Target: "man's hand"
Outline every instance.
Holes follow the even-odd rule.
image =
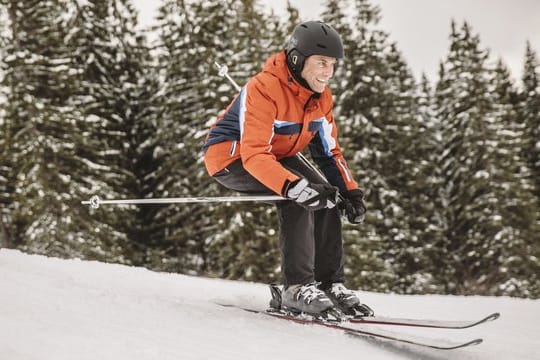
[[[364,220],[366,211],[366,207],[364,201],[364,194],[362,190],[358,189],[354,189],[342,193],[345,199],[342,209],[347,217],[348,221],[352,224],[361,224]]]
[[[336,205],[337,199],[337,189],[329,184],[322,184],[310,183],[305,179],[299,179],[291,184],[286,194],[287,198],[294,200],[305,209],[313,211],[325,208],[332,208]]]

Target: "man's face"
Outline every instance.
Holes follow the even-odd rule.
[[[305,60],[304,66],[301,75],[306,81],[312,90],[318,93],[322,93],[329,80],[333,75],[335,65],[337,60],[334,58],[321,55],[312,55]]]

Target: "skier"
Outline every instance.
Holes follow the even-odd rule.
[[[276,202],[280,228],[280,243],[283,286],[282,307],[311,314],[321,314],[336,308],[349,315],[373,315],[372,309],[360,302],[355,293],[344,286],[344,266],[340,212],[337,205],[338,190],[349,205],[344,208],[350,223],[362,223],[366,211],[363,192],[353,178],[338,143],[332,96],[327,86],[333,74],[337,60],[343,58],[343,47],[339,34],[329,25],[319,21],[307,21],[296,26],[285,50],[270,57],[266,62],[262,71],[251,78],[241,91],[212,126],[204,144],[206,169],[214,179],[229,189],[246,194],[278,194],[290,200]],[[308,146],[314,160],[325,175],[325,180],[301,158],[295,155]]]

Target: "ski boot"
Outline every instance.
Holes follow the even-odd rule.
[[[292,285],[288,287],[282,292],[278,285],[271,284],[270,287],[272,298],[270,301],[270,311],[273,311],[292,316],[310,317],[317,320],[336,321],[342,321],[343,315],[339,310],[335,309],[333,302],[328,298],[326,294],[317,287],[317,283],[306,284]]]
[[[366,305],[361,303],[359,299],[356,295],[352,290],[346,288],[343,283],[333,283],[330,288],[323,290],[327,296],[340,311],[349,316],[356,317],[365,317],[374,316],[374,311],[370,307]]]

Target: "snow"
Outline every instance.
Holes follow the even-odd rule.
[[[478,346],[449,352],[420,349],[406,345],[393,345],[379,341],[353,339],[331,329],[291,323],[216,305],[216,302],[239,304],[252,307],[265,308],[269,295],[265,284],[192,277],[183,275],[152,272],[141,268],[76,260],[65,260],[25,254],[14,250],[0,249],[0,359],[20,360],[41,359],[69,360],[122,359],[231,359],[337,359],[343,357],[370,359],[540,359],[540,301],[502,297],[409,296],[359,292],[360,297],[379,313],[390,316],[455,319],[475,318],[496,311],[502,313],[499,320],[467,330],[429,330],[363,325],[369,329],[414,334],[432,338],[465,340],[483,336],[485,342]]]

